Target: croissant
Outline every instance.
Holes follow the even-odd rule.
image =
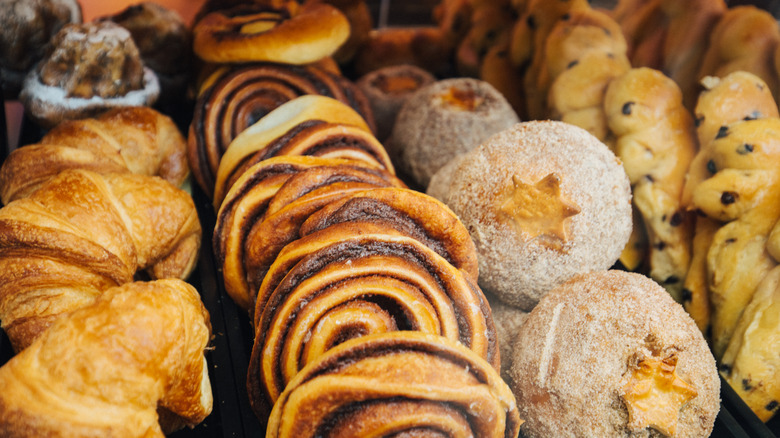
[[[359,162],[349,160],[306,156],[279,156],[264,160],[247,169],[231,188],[218,212],[213,238],[215,255],[222,268],[226,291],[239,306],[248,311],[254,309],[256,288],[249,283],[249,272],[261,281],[262,277],[278,251],[286,243],[297,237],[297,228],[307,215],[335,197],[342,196],[354,191],[379,186],[404,186],[401,181],[381,169],[371,167]],[[247,271],[245,261],[249,234],[266,241],[262,256],[256,255],[255,264],[257,271]],[[303,211],[285,207],[294,197],[305,195],[296,205],[304,207]],[[270,233],[257,231],[270,228]],[[335,184],[336,190],[326,191]]]
[[[11,202],[0,210],[0,320],[16,351],[22,350],[60,315],[89,304],[107,288],[130,282],[143,271],[151,278],[187,278],[194,268],[201,242],[201,228],[193,201],[187,193],[156,177],[128,174],[101,175],[87,170],[65,170],[27,197]]]
[[[460,345],[440,336],[413,332],[397,332],[392,334],[372,335],[348,341],[329,351],[296,376],[274,406],[266,432],[266,437],[313,437],[323,433],[333,436],[348,437],[368,436],[373,431],[387,436],[419,436],[435,431],[442,436],[517,437],[521,423],[513,394],[494,369],[475,353]]]
[[[250,126],[280,105],[302,95],[308,94],[323,95],[339,100],[354,109],[363,117],[370,129],[374,127],[373,114],[369,103],[364,94],[351,81],[319,64],[312,64],[300,66],[272,63],[251,63],[226,67],[216,71],[205,82],[195,104],[193,119],[189,128],[187,150],[194,177],[206,194],[213,194],[216,175],[222,156],[234,138]]]
[[[125,107],[111,110],[93,119],[65,121],[47,133],[38,143],[15,149],[5,160],[0,171],[0,196],[4,204],[26,196],[52,177],[66,169],[80,168],[102,173],[130,172],[139,174],[159,176],[179,187],[189,175],[189,166],[187,162],[185,141],[175,124],[170,118],[148,107]]]
[[[158,418],[158,407],[190,427],[200,423],[212,410],[212,395],[204,353],[211,336],[210,319],[195,288],[180,280],[171,279],[145,283],[130,283],[107,290],[92,303],[60,319],[25,350],[9,360],[0,370],[0,435],[7,437],[67,436],[72,437],[164,437],[163,432],[171,432],[167,424],[161,425]]]

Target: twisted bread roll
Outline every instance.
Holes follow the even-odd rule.
[[[709,76],[722,77],[736,71],[746,71],[754,74],[764,81],[776,97],[780,90],[780,79],[774,64],[774,53],[780,43],[780,28],[775,18],[767,11],[751,5],[743,5],[729,8],[718,21],[709,38],[709,43],[699,70],[698,78]]]
[[[193,201],[187,193],[156,177],[127,174],[100,175],[86,170],[65,170],[28,197],[12,202],[0,210],[0,320],[16,351],[20,351],[61,315],[89,304],[107,288],[132,281],[137,272],[144,271],[152,278],[186,278],[193,270],[200,245],[201,229]]]
[[[334,158],[348,158],[365,162],[393,173],[393,166],[384,148],[373,135],[365,119],[352,108],[335,99],[319,95],[304,95],[282,105],[242,132],[233,140],[219,163],[214,193],[214,204],[217,209],[227,192],[246,167],[276,155],[313,155]]]
[[[268,437],[312,437],[323,431],[334,436],[355,437],[376,433],[415,436],[432,433],[443,436],[516,437],[521,423],[511,392],[495,370],[477,355],[458,344],[437,336],[413,332],[403,332],[386,335],[369,336],[346,342],[327,353],[296,376],[274,407],[266,432]]]
[[[691,256],[692,224],[682,205],[682,193],[687,171],[697,148],[693,118],[683,106],[681,92],[676,83],[659,71],[647,68],[640,68],[631,70],[610,83],[605,96],[604,105],[612,132],[617,136],[616,153],[622,161],[633,187],[633,203],[642,216],[650,244],[649,253],[650,276],[665,287],[678,302],[683,302],[682,290]]]
[[[180,280],[161,280],[148,283],[132,283],[106,290],[95,302],[60,319],[28,348],[14,357],[0,369],[0,436],[9,437],[69,436],[74,437],[118,436],[131,437],[163,437],[168,425],[159,424],[157,408],[166,410],[191,427],[199,423],[212,411],[212,395],[204,353],[211,336],[210,318],[193,287]]]
[[[170,118],[148,107],[126,107],[109,111],[93,119],[66,121],[51,130],[36,144],[15,149],[4,161],[0,170],[0,198],[4,204],[26,196],[63,170],[79,168],[102,173],[130,173],[159,176],[176,186],[182,186],[189,174],[184,138]]]
[[[306,156],[279,156],[264,160],[245,171],[228,193],[218,212],[213,238],[215,255],[222,267],[226,291],[238,305],[248,311],[254,309],[256,287],[281,246],[296,236],[297,228],[310,212],[341,194],[337,190],[345,190],[344,194],[374,186],[403,186],[402,182],[387,172],[353,161]],[[266,244],[260,246],[269,257],[258,255],[258,244],[254,243],[255,253],[253,257],[257,272],[252,272],[252,278],[259,279],[251,288],[245,262],[249,234],[256,239],[264,239]],[[303,195],[303,199],[296,204],[304,209],[284,208],[290,201]],[[329,187],[333,187],[335,182],[337,192],[325,191]],[[271,226],[270,233],[256,231]]]
[[[279,106],[304,94],[314,94],[328,96],[347,104],[360,114],[369,128],[373,131],[374,121],[370,105],[360,90],[348,80],[320,64],[298,66],[273,63],[253,63],[237,65],[217,70],[206,80],[196,102],[193,117],[188,136],[188,156],[196,179],[201,188],[209,195],[213,194],[217,172],[222,156],[232,140],[242,132]]]

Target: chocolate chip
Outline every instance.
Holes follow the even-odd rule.
[[[756,110],[751,113],[743,118],[743,120],[747,121],[751,120],[755,120],[761,117],[761,115],[760,111]]]
[[[721,197],[721,203],[725,205],[729,205],[735,203],[737,199],[738,195],[736,193],[732,192],[723,192],[722,196]]]
[[[754,151],[754,146],[751,144],[746,143],[737,149],[737,153],[741,155],[745,155]]]
[[[721,372],[727,375],[727,376],[731,374],[732,370],[732,366],[729,364],[724,364],[726,363],[722,364],[721,364],[719,368]]]
[[[670,225],[675,227],[681,225],[684,219],[683,214],[679,212],[675,212],[672,216],[671,220],[670,221]]]
[[[571,61],[567,66],[567,69],[569,69],[579,64],[579,60],[573,60],[575,61]]]
[[[745,391],[749,391],[753,389],[753,388],[749,379],[746,378],[742,380],[742,384],[743,388]]]
[[[728,126],[721,126],[719,129],[717,134],[715,138],[718,139],[722,138],[728,135],[729,131]]]
[[[611,36],[611,32],[610,30],[606,28],[602,28],[605,33],[607,36]]]
[[[765,409],[768,411],[773,411],[777,409],[780,404],[779,402],[775,400],[771,400],[765,407]]]
[[[526,20],[526,23],[530,29],[535,30],[536,28],[536,24],[535,19],[533,15],[529,15]]]
[[[632,111],[632,106],[636,103],[634,102],[626,102],[622,107],[622,114],[627,115],[631,115]]]
[[[657,250],[661,251],[665,249],[666,245],[666,243],[662,241],[658,241],[654,246]]]
[[[709,160],[707,163],[707,170],[712,174],[718,173],[717,172],[717,168],[713,160]]]
[[[699,127],[704,121],[705,118],[702,114],[701,116],[697,116],[694,121],[694,123],[695,127]]]
[[[652,175],[647,174],[646,176],[645,174],[643,178],[647,181],[652,183],[653,181],[654,183],[654,179]]]
[[[664,284],[675,284],[679,282],[679,277],[673,275],[668,277],[664,280]]]
[[[737,239],[735,238],[729,238],[724,241],[724,243],[729,244],[735,243]]]
[[[688,302],[692,301],[692,292],[691,290],[687,288],[683,288],[682,293],[682,298],[683,302]]]
[[[572,16],[568,13],[565,14],[561,16],[561,20],[566,21],[568,21],[571,17]]]

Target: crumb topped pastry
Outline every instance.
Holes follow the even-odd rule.
[[[454,160],[434,176],[430,186],[438,197],[453,209],[470,231],[480,256],[480,286],[506,303],[530,310],[547,291],[579,273],[610,268],[616,261],[627,241],[632,229],[631,196],[628,178],[620,162],[606,146],[582,128],[556,121],[532,121],[518,124],[489,138],[476,148]],[[443,185],[439,177],[450,182]]]
[[[511,375],[521,417],[528,421],[521,428],[525,437],[706,437],[710,435],[719,409],[720,382],[714,359],[703,336],[693,321],[660,285],[643,275],[621,271],[601,271],[581,275],[556,288],[543,298],[521,327],[513,351]]]
[[[74,24],[64,26],[53,39],[51,49],[39,64],[25,79],[20,98],[31,115],[45,127],[53,126],[63,120],[89,117],[109,108],[119,106],[138,106],[151,105],[159,95],[159,85],[156,75],[143,64],[138,49],[127,30],[112,22],[95,22],[78,25]]]

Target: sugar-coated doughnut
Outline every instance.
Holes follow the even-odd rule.
[[[508,303],[529,311],[546,292],[579,273],[610,268],[618,258],[632,231],[631,195],[629,181],[621,163],[607,147],[584,129],[559,121],[532,121],[518,124],[493,136],[471,151],[457,159],[457,164],[443,168],[449,175],[449,189],[443,189],[441,183],[431,184],[432,188],[438,187],[436,196],[452,208],[469,230],[480,255],[480,287]]]
[[[553,290],[543,298],[521,327],[513,348],[511,375],[521,417],[527,421],[521,429],[526,438],[544,437],[709,437],[719,408],[720,383],[714,359],[705,340],[694,322],[660,285],[643,275],[621,271],[602,271],[580,275]]]

